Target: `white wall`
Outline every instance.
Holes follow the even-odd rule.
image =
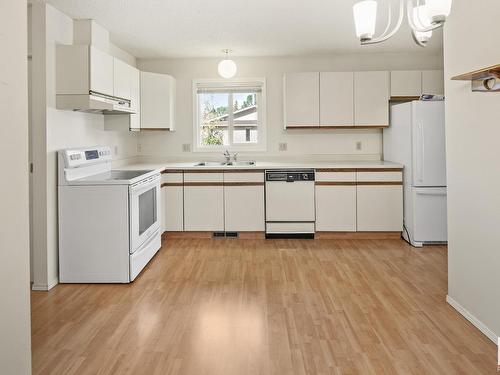
[[[253,58],[234,58],[238,68],[237,77],[265,77],[267,81],[267,152],[263,157],[277,156],[318,155],[326,155],[330,158],[379,158],[382,151],[381,130],[299,130],[283,131],[283,76],[285,72],[314,71],[386,70],[442,69],[442,56],[438,54],[430,54],[423,50],[419,53],[389,54],[378,54],[374,53],[324,56],[275,58],[271,57]],[[201,158],[206,156],[182,154],[182,144],[191,144],[193,123],[192,106],[192,80],[196,78],[218,78],[217,65],[220,59],[201,59],[138,60],[138,66],[141,70],[172,74],[177,80],[176,131],[171,133],[141,133],[139,139],[143,155],[170,157],[190,157]],[[279,152],[278,146],[279,142],[288,142],[288,152]],[[363,149],[358,152],[355,147],[357,141],[361,141]]]
[[[0,37],[2,49],[2,56],[0,60],[0,112],[2,116],[0,131],[0,158],[4,175],[0,188],[0,284],[0,373],[22,375],[31,374],[29,268],[29,244],[28,139],[27,52],[27,19],[26,2],[16,0],[0,1]]]
[[[48,4],[36,2],[32,5],[33,93],[33,160],[34,164],[33,187],[34,194],[33,205],[33,289],[48,290],[58,282],[58,235],[57,212],[57,151],[64,148],[106,144],[113,148],[115,160],[125,159],[135,156],[137,142],[135,133],[105,131],[103,115],[56,110],[55,105],[55,54],[56,44],[73,44],[73,20]],[[122,58],[131,63],[136,59],[114,46],[109,52],[118,54],[117,58]]]
[[[448,78],[455,75],[500,63],[500,51],[498,44],[500,9],[498,0],[471,1],[467,0],[454,0],[452,14],[445,27],[444,42],[446,114],[448,190],[449,251],[448,256],[450,302],[456,302],[484,325],[484,330],[492,339],[500,334],[500,150],[498,143],[500,138],[500,93],[471,93],[469,83],[452,81]]]

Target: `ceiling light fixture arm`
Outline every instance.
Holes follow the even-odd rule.
[[[416,38],[415,33],[416,32],[427,32],[435,30],[443,26],[443,22],[438,22],[428,27],[419,27],[419,26],[415,24],[413,16],[413,0],[407,0],[407,14],[408,22],[410,26],[413,31],[414,38]],[[416,8],[418,8],[421,4],[421,0],[416,0]],[[417,17],[419,17],[419,14],[417,11]],[[419,23],[422,24],[422,23],[419,18]],[[421,43],[417,44],[421,45]]]
[[[385,30],[379,37],[365,40],[362,40],[361,43],[363,45],[367,45],[380,43],[385,41],[389,39],[396,34],[399,30],[402,24],[404,16],[404,10],[405,0],[400,0],[399,16],[397,23],[392,31],[388,32],[389,29],[392,22],[391,18],[391,8],[389,4],[389,11],[388,24]],[[410,1],[412,0],[407,0]]]

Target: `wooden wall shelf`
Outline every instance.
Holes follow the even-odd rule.
[[[482,80],[490,78],[500,78],[500,64],[488,67],[478,70],[470,72],[455,76],[450,79],[454,80],[471,81],[478,80]]]
[[[420,98],[420,96],[391,96],[389,100],[390,103],[401,103],[413,101],[421,99]]]
[[[320,129],[328,130],[332,130],[353,129],[351,130],[358,129],[382,129],[387,128],[390,126],[388,125],[366,125],[352,126],[348,125],[350,126],[288,126],[284,129],[287,130],[308,130],[306,129],[315,130],[322,130]]]

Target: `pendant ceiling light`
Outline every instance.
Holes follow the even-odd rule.
[[[223,51],[226,55],[224,60],[220,61],[218,65],[218,72],[220,76],[227,79],[231,78],[235,75],[237,71],[237,67],[234,61],[230,59],[228,59],[228,55],[231,51],[228,49],[223,50]]]
[[[406,6],[406,17],[411,28],[414,41],[419,45],[424,47],[432,36],[432,31],[443,26],[447,18],[451,12],[452,0],[410,0],[400,0],[399,15],[396,23],[391,31],[392,19],[392,10],[390,4],[388,7],[388,23],[383,33],[379,37],[374,37],[376,27],[377,15],[377,0],[363,0],[353,5],[353,12],[355,24],[356,34],[362,45],[374,44],[383,42],[389,39],[397,33],[401,26],[404,18]]]

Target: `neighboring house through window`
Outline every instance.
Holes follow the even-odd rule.
[[[264,151],[266,146],[265,129],[265,79],[249,79],[247,80],[197,80],[193,81],[195,130],[195,149],[199,151],[218,151],[227,149],[240,151],[251,150]]]

